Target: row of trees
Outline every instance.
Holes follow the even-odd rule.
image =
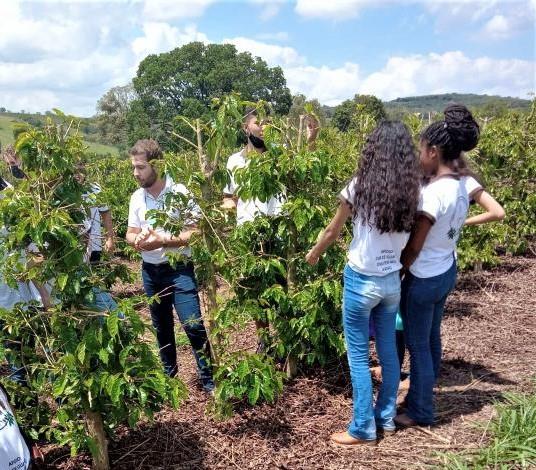
[[[184,117],[176,120],[196,138],[189,140],[191,148],[167,153],[163,170],[189,187],[201,209],[200,234],[193,242],[193,255],[203,290],[214,355],[217,389],[214,409],[219,415],[229,413],[237,402],[274,401],[283,388],[283,375],[275,362],[285,363],[289,370],[296,364],[320,364],[345,352],[340,321],[341,295],[340,273],[345,262],[344,243],[333,248],[316,268],[303,263],[304,255],[332,215],[336,194],[351,175],[365,138],[377,121],[374,114],[359,112],[350,133],[331,127],[322,130],[315,152],[301,147],[298,132],[290,118],[274,118],[266,132],[267,152],[251,157],[250,165],[239,172],[240,197],[264,200],[284,190],[287,198],[281,216],[260,218],[237,229],[231,216],[220,209],[222,190],[227,181],[225,159],[236,147],[244,104],[235,94],[221,99],[208,120]],[[12,311],[1,311],[4,339],[12,340],[1,354],[29,370],[29,390],[3,380],[22,404],[22,417],[34,433],[71,445],[74,452],[87,446],[94,456],[97,468],[107,468],[106,439],[120,423],[135,426],[141,418],[168,403],[177,407],[186,391],[180,381],[168,379],[161,370],[147,320],[139,316],[135,307],[142,298],[121,300],[118,311],[99,311],[94,308],[95,294],[120,278],[129,280],[121,260],[108,260],[101,268],[89,267],[84,261],[79,229],[87,205],[82,196],[86,189],[74,179],[76,163],[88,159],[79,136],[71,132],[76,123],[57,124],[61,116],[40,129],[30,129],[20,135],[16,144],[29,176],[0,200],[0,220],[9,230],[2,235],[2,274],[9,282],[56,279],[53,292],[59,302],[46,313],[21,305]],[[460,263],[464,268],[476,263],[496,263],[498,251],[521,253],[534,249],[536,198],[536,101],[529,115],[510,114],[484,125],[479,147],[470,156],[491,192],[503,203],[509,218],[504,225],[468,228],[461,241]],[[134,183],[129,177],[129,162],[111,157],[90,162],[92,177],[104,187],[100,202],[108,204],[123,224]],[[253,319],[268,320],[271,327],[264,332],[269,354],[256,354],[236,347],[231,339]],[[425,122],[413,115],[405,117],[416,138]],[[217,288],[223,278],[234,294],[220,298]],[[31,241],[41,253],[22,256]],[[244,281],[253,278],[257,281],[253,286]],[[165,214],[156,214],[165,225]],[[258,103],[261,113],[267,103]],[[312,114],[313,105],[303,105]],[[179,197],[174,204],[184,204]],[[180,230],[172,224],[170,230]]]

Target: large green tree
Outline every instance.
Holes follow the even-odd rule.
[[[127,84],[129,85],[113,87],[100,98],[97,104],[97,125],[99,134],[104,142],[113,145],[118,145],[124,148],[127,144],[127,115],[131,101],[135,100],[135,95],[132,84]]]
[[[356,94],[353,99],[346,100],[335,108],[332,120],[333,125],[343,132],[354,127],[353,123],[356,119],[356,115],[361,114],[371,115],[376,122],[387,117],[382,101],[373,95],[362,95]]]
[[[238,92],[245,99],[254,101],[263,100],[269,103],[277,114],[285,114],[289,111],[292,101],[281,67],[270,67],[260,57],[254,57],[248,52],[238,53],[234,45],[226,44],[212,44],[206,45],[200,42],[193,42],[169,52],[146,57],[140,64],[133,85],[139,98],[132,103],[127,120],[129,131],[129,140],[134,141],[141,133],[157,138],[166,147],[171,147],[169,131],[173,129],[173,118],[178,115],[189,117],[207,117],[213,98],[217,98],[233,91]]]

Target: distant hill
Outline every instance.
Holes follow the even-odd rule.
[[[453,102],[462,103],[470,108],[479,108],[489,106],[496,106],[505,107],[509,109],[526,109],[530,108],[531,100],[517,98],[474,94],[449,93],[445,94],[418,96],[399,98],[391,101],[383,102],[387,111],[402,110],[412,112],[442,112],[448,103]]]
[[[47,116],[40,114],[18,113],[0,113],[0,141],[2,148],[6,145],[12,144],[14,141],[13,129],[19,124],[29,124],[33,126],[40,127],[45,121]],[[80,118],[80,130],[86,144],[90,153],[94,153],[98,155],[118,155],[120,150],[116,147],[100,143],[95,125],[92,119],[88,118]]]
[[[473,94],[448,93],[446,94],[428,95],[398,98],[394,100],[382,102],[388,114],[392,118],[401,118],[404,113],[415,113],[442,112],[448,103],[453,102],[462,103],[471,109],[480,108],[512,109],[527,110],[531,107],[531,100],[511,97],[507,97]],[[335,109],[334,106],[323,105],[322,110],[328,120],[332,117]]]

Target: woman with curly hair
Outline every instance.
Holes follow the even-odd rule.
[[[418,203],[420,174],[416,154],[410,134],[401,122],[382,121],[368,137],[354,177],[340,194],[340,205],[334,217],[307,255],[305,260],[312,265],[316,264],[320,256],[338,237],[347,219],[351,218],[353,225],[353,239],[349,247],[348,262],[344,270],[343,323],[353,390],[353,417],[346,431],[333,434],[331,440],[338,445],[376,444],[377,432],[395,432],[396,399],[400,373],[395,340],[395,321],[400,299],[400,255],[408,240],[414,221]],[[372,315],[376,332],[376,346],[382,370],[382,381],[375,407],[373,407],[372,384],[368,366],[369,348],[369,319]]]
[[[402,283],[401,309],[407,346],[410,353],[410,386],[406,401],[407,411],[394,418],[398,426],[431,425],[434,421],[433,388],[439,374],[441,355],[440,328],[445,302],[456,282],[456,245],[463,225],[472,225],[503,219],[505,210],[482,187],[469,170],[462,156],[462,152],[472,150],[477,144],[480,132],[478,124],[465,106],[453,103],[444,110],[444,120],[431,124],[422,132],[420,147],[420,161],[427,183],[422,190],[416,223],[407,246],[403,252],[401,260],[406,273]],[[484,213],[466,219],[469,206],[472,200],[485,209]]]

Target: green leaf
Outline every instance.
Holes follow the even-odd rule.
[[[100,349],[98,353],[98,356],[101,361],[105,364],[107,365],[109,361],[109,354],[107,350],[105,349]]]
[[[65,288],[68,280],[68,275],[65,273],[61,273],[57,276],[56,280],[57,280],[58,287],[62,292]]]
[[[119,324],[119,320],[117,314],[113,312],[111,312],[108,317],[107,320],[107,328],[109,332],[111,337],[114,338],[118,333]]]
[[[85,360],[86,350],[86,345],[87,344],[83,343],[79,346],[78,350],[77,355],[79,361],[83,364]]]

